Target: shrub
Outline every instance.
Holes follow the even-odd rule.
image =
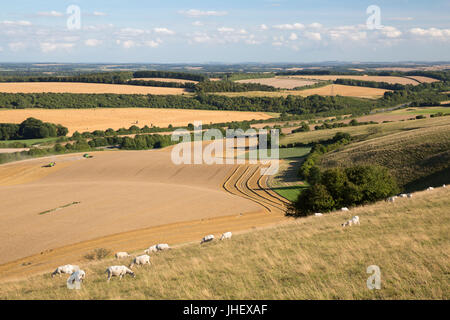
[[[317,184],[307,189],[300,194],[295,202],[290,205],[288,209],[287,215],[299,217],[304,217],[312,214],[316,212],[324,212],[331,211],[335,205],[333,198],[328,192],[326,187],[320,184]]]

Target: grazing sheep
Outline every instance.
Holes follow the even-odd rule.
[[[232,232],[225,232],[227,233],[223,233],[220,239],[220,240],[231,239],[232,237]]]
[[[407,198],[407,194],[401,194],[400,197],[403,198]]]
[[[206,242],[210,242],[214,240],[215,239],[214,235],[208,235],[204,237],[203,238],[200,244],[202,244]]]
[[[444,185],[441,187],[446,188],[446,184],[442,184]]]
[[[157,252],[158,250],[157,245],[154,245],[148,248],[148,249],[144,251],[144,253],[149,254],[152,252]]]
[[[130,256],[127,252],[118,252],[115,254],[115,258],[117,259],[121,259],[126,258]]]
[[[315,213],[315,216],[323,216],[323,214],[321,213]]]
[[[433,187],[429,187],[427,190],[427,191],[431,191],[435,189]]]
[[[81,270],[76,270],[78,271],[73,272],[69,278],[68,277],[67,283],[73,284],[76,282],[80,282],[84,281],[85,277],[86,276],[85,271]]]
[[[69,265],[60,266],[51,274],[52,278],[57,274],[61,277],[61,274],[65,273],[66,274],[71,274],[75,272],[76,271],[80,270],[79,266],[69,264]]]
[[[108,277],[107,281],[109,282],[112,276],[118,276],[120,280],[121,280],[124,275],[129,274],[134,278],[135,277],[135,273],[131,270],[125,266],[110,266],[106,271],[107,275],[108,273]]]
[[[156,245],[156,247],[158,251],[169,250],[171,249],[169,245],[167,244],[160,244]]]
[[[354,216],[354,217],[341,225],[343,227],[355,225],[357,224],[360,225],[360,223],[359,216]]]
[[[129,268],[131,269],[135,265],[140,265],[151,264],[150,260],[150,256],[146,255],[140,255],[142,256],[135,257],[131,263]]]
[[[412,193],[408,193],[407,196],[408,198],[412,198],[413,196],[413,194]]]
[[[388,202],[394,203],[397,198],[396,196],[392,196],[394,197],[390,197],[387,199],[387,203]]]
[[[340,210],[343,211],[348,211],[350,210],[346,207],[344,207]]]

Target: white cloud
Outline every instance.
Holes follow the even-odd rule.
[[[218,28],[218,31],[221,33],[231,33],[235,31],[235,29],[234,28],[220,27],[222,28]]]
[[[199,27],[205,25],[200,21],[196,21],[191,24],[194,26],[195,26]]]
[[[298,35],[294,33],[291,33],[291,35],[289,37],[290,40],[293,41],[297,40],[298,39]]]
[[[26,48],[27,45],[23,42],[12,42],[8,44],[8,46],[10,49],[10,50],[14,51],[18,51]]]
[[[260,30],[264,30],[262,31],[268,30],[268,26],[264,24],[263,24],[259,26]]]
[[[107,14],[103,12],[94,11],[93,14],[95,16],[107,16]]]
[[[309,27],[314,29],[318,29],[322,28],[322,25],[320,23],[315,22],[311,24],[307,27]]]
[[[286,30],[299,30],[304,29],[304,25],[300,23],[296,23],[292,24],[287,24],[275,25],[274,27],[275,29]]]
[[[149,31],[141,29],[131,28],[122,28],[117,34],[121,36],[127,37],[134,36],[139,36],[149,32]]]
[[[31,26],[32,24],[31,22],[22,20],[20,21],[13,21],[5,20],[1,22],[0,23],[1,24],[8,26]]]
[[[88,39],[84,42],[86,46],[94,47],[99,46],[102,42],[101,40],[93,39]]]
[[[361,31],[366,29],[366,25],[356,25],[358,26],[352,25],[354,26],[341,26],[330,29],[327,32],[331,39],[339,41],[346,40],[358,41],[363,40],[367,38],[367,32],[363,31]]]
[[[440,38],[442,40],[446,40],[450,38],[450,29],[445,29],[431,28],[427,29],[419,28],[413,28],[409,31],[412,35],[422,37],[436,38]]]
[[[38,12],[37,14],[38,16],[51,17],[60,17],[64,16],[64,14],[60,12],[55,11],[52,11],[48,12]]]
[[[167,28],[163,28],[159,27],[161,28],[154,28],[154,32],[157,33],[161,34],[174,35],[175,33],[174,31],[170,30]]]
[[[311,40],[313,40],[320,41],[322,38],[320,33],[316,32],[305,32],[305,37]]]
[[[397,28],[389,26],[384,26],[383,29],[380,30],[382,34],[389,38],[397,38],[401,36],[402,34],[402,32],[397,29]]]
[[[123,41],[121,40],[116,40],[116,44],[117,44],[121,46],[126,49],[129,49],[136,46],[136,42],[132,40],[127,40]]]
[[[155,40],[157,41],[154,40],[146,41],[143,43],[143,45],[148,47],[155,48],[159,46],[162,42],[160,39]]]
[[[45,42],[41,42],[40,44],[41,50],[42,52],[47,53],[52,51],[64,49],[62,50],[68,50],[74,47],[76,45],[73,43],[59,43]]]
[[[224,11],[203,11],[195,9],[189,9],[191,10],[183,11],[179,11],[179,13],[185,15],[189,17],[193,17],[210,16],[224,16],[228,14],[228,12]]]

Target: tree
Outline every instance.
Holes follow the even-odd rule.
[[[304,217],[315,213],[316,212],[327,212],[333,209],[335,203],[332,196],[329,193],[326,187],[320,184],[317,184],[305,190],[299,195],[297,199],[293,204],[289,206],[288,210],[287,215],[298,217]]]

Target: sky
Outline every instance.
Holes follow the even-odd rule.
[[[287,62],[292,63],[334,61],[361,62],[430,61],[450,61],[450,0],[389,0],[352,1],[346,0],[232,0],[223,1],[184,0],[88,0],[16,0],[0,2],[0,62],[62,62],[85,63],[229,63],[252,62]]]

